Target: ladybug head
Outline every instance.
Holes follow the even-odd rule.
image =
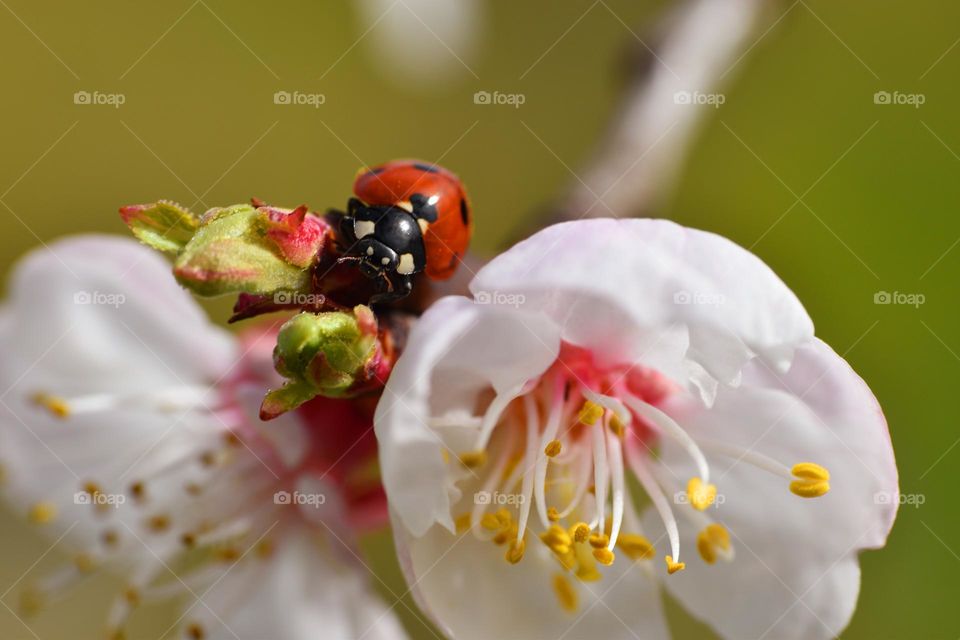
[[[399,262],[397,254],[393,249],[373,236],[373,234],[359,240],[356,249],[356,253],[359,260],[359,269],[367,278],[376,278],[381,277],[383,273],[395,272]]]
[[[402,208],[390,206],[355,207],[348,223],[352,227],[348,230],[355,240],[355,245],[351,248],[350,253],[358,263],[359,270],[367,277],[376,279],[388,275],[410,275],[424,269],[425,255],[421,227],[414,215]]]

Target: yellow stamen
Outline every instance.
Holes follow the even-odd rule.
[[[19,600],[19,608],[22,614],[29,616],[34,615],[42,609],[46,600],[43,593],[36,587],[31,586],[26,588],[20,593]]]
[[[582,407],[579,413],[578,419],[580,423],[586,426],[592,426],[601,418],[604,412],[604,408],[601,406],[591,401],[587,400]]]
[[[714,484],[706,484],[698,477],[694,477],[689,480],[687,487],[687,494],[690,504],[699,511],[703,511],[716,501],[717,489]]]
[[[553,578],[553,587],[560,605],[565,611],[572,612],[576,611],[578,604],[577,592],[567,577],[562,574],[555,574]]]
[[[558,440],[552,440],[545,446],[544,453],[549,457],[554,457],[560,454],[562,447],[562,443]]]
[[[630,534],[623,533],[618,536],[617,545],[627,556],[633,560],[648,560],[653,558],[655,554],[655,549],[651,542],[644,536],[637,534]]]
[[[471,513],[467,512],[460,515],[456,517],[455,521],[455,525],[456,531],[459,534],[463,533],[470,529],[472,525],[471,518]]]
[[[593,565],[587,565],[581,564],[578,568],[575,574],[578,579],[583,582],[595,582],[601,580],[603,576]]]
[[[500,530],[501,526],[500,520],[497,517],[497,516],[491,513],[485,513],[482,517],[481,522],[481,526],[485,529],[492,531]]]
[[[553,525],[547,530],[540,534],[541,541],[556,554],[562,556],[570,553],[571,537],[560,525]]]
[[[566,553],[555,555],[563,567],[569,571],[574,569],[577,563],[576,554],[568,546]]]
[[[507,561],[512,564],[518,564],[522,558],[525,552],[525,539],[520,539],[514,541],[510,546],[505,556]]]
[[[465,452],[458,455],[460,462],[466,467],[470,469],[478,468],[486,463],[487,459],[487,455],[486,451],[474,451],[472,452]]]
[[[581,543],[587,541],[591,531],[590,527],[586,523],[580,522],[571,527],[570,534],[574,541]]]
[[[806,498],[816,498],[824,495],[830,490],[828,469],[814,463],[805,462],[794,465],[790,472],[798,479],[791,482],[789,486],[791,492],[798,496]]]
[[[606,534],[595,533],[589,536],[589,544],[593,547],[597,549],[605,547],[609,545],[609,536]]]
[[[606,548],[595,548],[593,551],[593,556],[597,561],[606,566],[612,565],[615,559],[615,554]]]
[[[39,406],[45,408],[56,417],[62,419],[69,417],[70,413],[70,409],[67,401],[59,397],[42,393],[37,393],[32,398],[33,402]]]
[[[517,537],[518,531],[518,527],[515,523],[498,532],[493,538],[493,542],[498,545],[502,545]]]
[[[83,553],[79,553],[74,558],[74,564],[78,571],[82,573],[88,573],[94,570],[96,566],[94,559],[89,554]]]
[[[609,426],[612,432],[618,437],[622,439],[624,437],[626,428],[624,424],[618,416],[614,413],[610,419]]]
[[[556,522],[560,520],[560,515],[558,510],[554,507],[549,507],[547,510],[547,514],[548,520],[552,522]]]
[[[264,559],[272,557],[275,549],[273,541],[269,539],[264,539],[257,544],[255,552],[259,558]]]
[[[718,557],[717,550],[729,551],[731,546],[730,541],[729,534],[725,528],[721,525],[713,523],[709,525],[697,535],[697,547],[700,554],[704,561],[709,564],[713,564]]]
[[[57,516],[57,506],[51,502],[40,502],[31,506],[28,515],[29,520],[34,524],[42,525],[52,522]]]
[[[150,530],[155,533],[161,533],[169,529],[171,523],[169,517],[163,514],[159,514],[149,518],[146,523]]]
[[[502,527],[503,526],[509,526],[512,522],[512,518],[511,514],[509,510],[505,508],[501,508],[496,512],[496,516]]]
[[[668,554],[665,558],[668,574],[673,574],[684,569],[686,564],[682,562],[674,562],[673,557]]]

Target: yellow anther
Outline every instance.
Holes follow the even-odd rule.
[[[467,512],[459,515],[454,520],[456,531],[459,534],[463,533],[470,529],[472,525],[471,518],[471,513]]]
[[[269,539],[264,539],[257,544],[255,552],[258,557],[262,559],[267,559],[273,556],[275,549],[273,541]]]
[[[465,452],[458,455],[460,461],[466,468],[473,469],[483,466],[487,460],[487,455],[486,451],[475,451],[471,452]]]
[[[499,508],[495,515],[502,526],[509,526],[512,522],[512,516],[509,510],[505,508]]]
[[[507,561],[512,564],[518,564],[523,557],[525,552],[525,539],[514,540],[505,555]]]
[[[622,533],[618,538],[617,545],[627,556],[633,560],[648,560],[653,558],[655,554],[655,549],[651,542],[644,536],[637,534],[630,534]]]
[[[547,510],[547,517],[550,522],[556,522],[560,520],[560,514],[558,510],[554,507],[549,507]]]
[[[130,491],[136,501],[141,501],[145,498],[146,494],[146,490],[145,485],[142,481],[138,481],[131,484]]]
[[[37,393],[32,398],[33,402],[39,406],[45,408],[57,418],[66,419],[70,414],[70,409],[68,403],[63,398],[43,393]]]
[[[518,527],[516,524],[512,524],[500,530],[493,538],[493,542],[498,545],[502,545],[517,537],[518,531]]]
[[[89,554],[83,553],[78,553],[74,558],[74,566],[82,573],[88,573],[92,571],[97,567],[95,561]]]
[[[603,576],[596,568],[595,563],[592,562],[588,563],[581,563],[575,572],[576,577],[583,582],[593,582],[600,581]]]
[[[703,482],[700,477],[694,477],[689,480],[687,487],[687,494],[690,504],[699,511],[703,511],[716,501],[717,489],[715,485]]]
[[[572,612],[576,611],[578,604],[578,600],[577,593],[570,581],[564,574],[555,574],[552,581],[554,590],[560,605],[565,611]]]
[[[146,522],[147,527],[154,533],[162,533],[169,529],[171,523],[169,517],[160,513],[159,515],[151,516]]]
[[[197,538],[195,534],[187,532],[180,536],[181,542],[186,548],[191,549],[196,547],[197,542]]]
[[[562,443],[558,440],[552,440],[545,446],[544,453],[549,457],[554,457],[560,454],[562,447]]]
[[[593,557],[600,563],[606,566],[612,565],[615,559],[615,554],[606,548],[595,548],[593,551]]]
[[[575,542],[582,543],[587,541],[591,531],[590,527],[585,523],[581,522],[572,526],[570,530],[570,535]]]
[[[605,408],[591,401],[587,400],[579,411],[578,419],[581,424],[588,426],[594,425],[602,416]]]
[[[721,525],[713,523],[709,525],[697,535],[697,547],[700,554],[704,561],[709,564],[713,564],[716,560],[718,556],[718,550],[726,552],[730,551],[731,546],[729,534],[725,528]]]
[[[685,563],[681,562],[674,562],[673,557],[668,554],[665,558],[668,574],[673,574],[679,571],[682,571],[685,567]]]
[[[619,438],[623,438],[625,434],[626,428],[624,424],[620,418],[614,413],[610,419],[609,426],[612,432]]]
[[[119,541],[119,536],[116,531],[108,529],[102,533],[101,537],[101,541],[103,545],[108,547],[112,547],[116,546]]]
[[[216,550],[215,554],[218,559],[225,562],[231,562],[239,560],[242,556],[241,550],[233,546],[225,546]]]
[[[123,594],[125,600],[132,606],[138,606],[141,600],[140,592],[133,586],[129,586],[124,589]]]
[[[605,547],[609,545],[609,536],[606,534],[595,533],[589,536],[589,544],[593,547],[597,549]]]
[[[497,516],[491,513],[485,513],[481,519],[481,526],[485,529],[492,531],[500,530],[501,524]]]
[[[552,525],[549,529],[540,534],[541,541],[555,553],[562,556],[570,552],[571,538],[567,531],[558,525]]]
[[[801,497],[808,498],[816,498],[824,495],[830,490],[829,479],[829,472],[823,467],[814,463],[805,462],[794,465],[790,472],[798,479],[791,482],[789,486],[791,492]]]
[[[26,587],[20,594],[19,599],[19,609],[24,615],[31,616],[36,614],[44,606],[46,601],[45,594],[35,587]]]
[[[794,465],[790,473],[799,478],[828,481],[830,477],[828,470],[818,464],[806,462]]]
[[[576,555],[572,549],[568,547],[565,553],[559,554],[561,553],[556,554],[557,559],[563,567],[569,571],[573,570],[576,566],[577,562]]]
[[[47,524],[53,521],[57,515],[57,506],[51,502],[40,502],[31,506],[28,515],[30,522],[40,525]]]
[[[719,524],[714,523],[709,525],[705,528],[704,532],[712,543],[716,546],[725,551],[729,551],[731,547],[730,536],[726,528]]]

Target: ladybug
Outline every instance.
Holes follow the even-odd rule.
[[[412,291],[414,275],[423,272],[433,280],[445,280],[453,275],[468,246],[472,231],[471,212],[463,185],[454,174],[436,165],[416,160],[398,160],[358,172],[353,188],[355,196],[348,201],[347,212],[340,218],[339,229],[344,253],[341,262],[354,262],[363,275],[380,283],[380,290],[369,302],[385,302],[403,298]]]

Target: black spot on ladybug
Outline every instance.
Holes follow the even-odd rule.
[[[416,217],[425,219],[429,222],[435,222],[438,218],[438,213],[436,207],[428,201],[427,197],[420,193],[415,193],[410,196],[409,200],[413,208],[413,213]]]
[[[461,256],[458,254],[454,254],[451,258],[448,264],[448,269],[453,269],[456,265],[460,260]]]
[[[377,167],[375,168],[370,170],[367,175],[377,175],[381,173],[385,170],[385,167]]]
[[[460,211],[462,220],[464,225],[469,226],[470,221],[469,214],[468,206],[465,198],[461,198],[460,203]]]
[[[413,166],[417,169],[425,172],[432,173],[439,173],[438,169],[434,166],[421,163],[414,163]]]

